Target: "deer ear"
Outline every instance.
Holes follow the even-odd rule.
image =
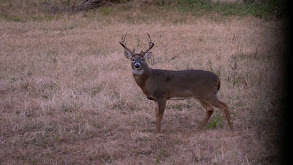
[[[129,59],[133,56],[132,55],[129,51],[125,50],[124,52],[124,56]]]
[[[148,59],[149,58],[152,56],[152,52],[147,52],[144,56],[144,58]]]

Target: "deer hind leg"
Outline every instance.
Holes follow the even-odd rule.
[[[155,105],[156,117],[156,131],[157,133],[161,131],[161,123],[163,116],[163,115],[165,108],[166,104],[166,100],[164,99],[159,99],[155,101]]]
[[[208,121],[214,110],[209,104],[201,100],[199,100],[199,101],[203,108],[205,108],[206,112],[206,115],[204,119],[201,123],[199,127],[198,126],[198,130],[199,130],[201,131],[205,126]]]
[[[228,107],[225,103],[221,101],[215,96],[215,97],[211,99],[207,99],[204,101],[224,111],[226,117],[230,128],[233,132],[233,126],[230,120],[231,120],[230,113],[229,115]]]

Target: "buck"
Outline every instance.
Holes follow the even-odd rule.
[[[206,111],[205,117],[198,127],[199,131],[203,129],[214,110],[212,106],[216,107],[224,111],[226,117],[230,128],[233,132],[233,127],[230,121],[230,116],[227,105],[223,102],[218,99],[217,94],[220,88],[220,81],[219,77],[215,74],[211,72],[202,70],[187,70],[177,71],[154,69],[150,68],[147,64],[145,60],[151,57],[152,53],[150,51],[154,45],[149,34],[147,33],[148,37],[149,47],[144,52],[143,50],[139,53],[135,53],[134,48],[133,50],[129,49],[126,45],[125,39],[127,35],[127,32],[119,42],[123,47],[125,49],[124,54],[125,57],[131,60],[132,73],[137,84],[142,90],[148,99],[154,100],[155,104],[156,120],[156,132],[161,132],[161,123],[163,116],[167,100],[172,100],[192,98],[199,100],[200,104]]]

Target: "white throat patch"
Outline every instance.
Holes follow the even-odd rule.
[[[139,76],[143,74],[144,72],[144,70],[132,70],[133,75],[135,75]]]

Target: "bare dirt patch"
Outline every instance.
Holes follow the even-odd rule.
[[[279,152],[277,124],[281,109],[280,104],[281,58],[283,52],[282,25],[279,21],[267,21],[250,17],[191,17],[189,23],[169,23],[165,21],[146,24],[115,20],[105,22],[80,16],[73,16],[66,19],[38,22],[28,22],[22,23],[1,21],[0,28],[0,151],[0,163],[6,164],[156,164],[277,164],[279,160]],[[118,42],[125,32],[129,32],[128,45],[141,49],[147,47],[145,32],[150,33],[155,46],[152,51],[155,57],[147,62],[154,68],[179,70],[184,69],[202,69],[212,71],[219,75],[222,83],[218,97],[228,104],[236,132],[231,133],[224,115],[220,110],[216,110],[210,120],[211,124],[200,133],[195,129],[206,114],[195,100],[173,101],[168,102],[163,121],[162,134],[155,134],[155,115],[153,102],[147,99],[133,80],[129,62],[123,55],[123,50]]]

